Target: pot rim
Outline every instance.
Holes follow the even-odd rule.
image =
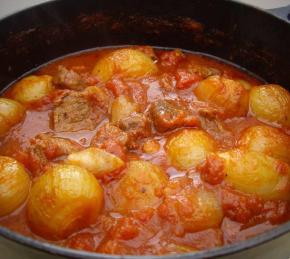
[[[104,254],[79,250],[72,249],[41,241],[28,237],[0,226],[0,235],[9,240],[14,241],[29,248],[32,248],[36,250],[49,253],[49,254],[63,256],[73,258],[79,258],[94,259],[98,258],[113,259],[129,258],[127,259],[145,259],[149,258],[164,259],[174,259],[178,258],[183,259],[195,258],[193,259],[210,258],[214,258],[220,256],[224,256],[234,254],[241,251],[247,250],[275,239],[281,236],[290,232],[290,222],[287,222],[270,230],[266,231],[261,234],[247,240],[220,247],[202,251],[198,252],[181,254],[177,255],[168,255],[154,256],[140,255],[136,256],[132,255],[116,255]]]

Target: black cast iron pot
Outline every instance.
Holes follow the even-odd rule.
[[[179,48],[210,54],[237,64],[250,71],[267,81],[280,84],[290,90],[290,24],[283,20],[261,10],[231,1],[222,0],[91,0],[59,0],[40,5],[12,15],[0,21],[0,86],[2,90],[25,73],[51,60],[69,53],[102,46],[125,45],[148,45]],[[166,258],[203,258],[223,256],[230,256],[230,258],[263,257],[262,253],[272,253],[273,257],[279,258],[279,249],[288,249],[290,256],[290,222],[277,227],[254,238],[235,244],[203,252],[172,256],[166,256]],[[118,256],[104,255],[73,250],[34,240],[0,227],[0,248],[8,251],[12,258],[49,258],[53,256],[83,258],[121,258]],[[287,14],[285,8],[282,13]]]

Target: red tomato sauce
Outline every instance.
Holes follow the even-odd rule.
[[[193,188],[200,188],[204,186],[215,194],[222,208],[223,214],[222,220],[218,226],[191,232],[184,229],[177,216],[193,213],[185,211],[188,200],[183,200],[175,208],[177,212],[173,215],[169,205],[161,203],[158,207],[146,208],[123,215],[116,210],[112,196],[116,186],[124,174],[124,170],[111,173],[99,180],[104,191],[105,198],[104,207],[95,224],[74,233],[64,240],[54,241],[48,241],[59,245],[82,250],[112,254],[154,255],[183,253],[213,248],[248,239],[289,220],[289,201],[265,201],[258,197],[242,193],[225,184],[223,180],[222,166],[215,157],[209,158],[208,162],[203,169],[204,175],[197,169],[184,170],[176,168],[170,163],[166,151],[166,144],[168,140],[180,132],[184,128],[191,128],[186,126],[172,129],[165,132],[158,132],[154,129],[149,137],[139,140],[136,148],[125,150],[112,139],[106,142],[105,149],[127,161],[142,159],[157,165],[167,174],[169,181],[178,181],[166,191],[181,190],[179,185],[183,178],[191,179]],[[234,67],[211,58],[195,54],[185,54],[163,50],[155,50],[154,54],[158,70],[157,74],[131,79],[125,79],[117,77],[106,83],[105,87],[109,90],[114,98],[121,95],[129,95],[133,101],[139,104],[142,113],[146,114],[150,105],[161,99],[174,100],[178,97],[184,102],[198,106],[198,100],[192,91],[203,78],[197,73],[191,73],[188,67],[192,63],[200,69],[210,68],[212,70],[203,73],[218,73],[235,80],[244,80],[251,86],[263,84],[259,80]],[[75,141],[84,147],[88,147],[98,131],[109,119],[108,111],[94,130],[81,130],[74,132],[54,132],[51,126],[50,118],[53,107],[49,99],[29,108],[23,122],[15,126],[0,140],[0,154],[12,157],[23,163],[27,169],[31,168],[31,160],[26,150],[31,144],[31,140],[39,133],[52,133],[56,136]],[[207,132],[217,142],[217,150],[221,152],[237,147],[239,138],[244,130],[252,126],[264,124],[249,114],[244,117],[223,119],[223,128],[218,130],[215,124],[208,124]],[[62,58],[42,67],[34,74],[55,76],[60,65],[81,73],[90,73],[97,60],[109,53],[111,49],[103,49]],[[44,241],[46,237],[40,237],[32,232],[27,224],[26,203],[11,214],[0,219],[0,225],[30,237]],[[145,153],[143,145],[146,140],[155,141],[157,152]],[[64,160],[66,156],[54,158],[53,162],[60,163]],[[163,198],[164,190],[160,190],[159,196]],[[30,173],[32,181],[38,179]],[[9,97],[9,89],[4,95]],[[197,124],[194,128],[200,128]]]

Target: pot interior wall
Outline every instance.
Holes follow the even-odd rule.
[[[204,52],[233,62],[255,73],[270,82],[277,83],[290,87],[290,79],[289,75],[290,67],[290,25],[261,11],[229,1],[199,0],[162,0],[158,1],[154,0],[141,1],[133,0],[100,0],[96,1],[86,0],[64,0],[60,1],[54,1],[19,13],[0,21],[0,84],[2,88],[26,72],[42,64],[60,56],[85,49],[111,45],[142,44],[166,47],[184,48],[193,51]]]

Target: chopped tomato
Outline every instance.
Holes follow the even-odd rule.
[[[191,71],[181,70],[177,70],[176,77],[177,82],[176,84],[176,88],[181,90],[189,88],[195,83],[196,83],[202,80],[203,78],[199,75],[195,73],[189,72]]]
[[[66,245],[71,248],[79,250],[92,251],[92,252],[95,251],[98,245],[98,242],[96,242],[95,234],[91,233],[80,233],[73,236],[66,241]]]
[[[185,57],[185,55],[179,50],[175,50],[171,51],[163,52],[160,57],[160,62],[162,66],[167,67],[174,67],[178,65]]]
[[[224,162],[221,158],[214,154],[210,154],[209,156],[208,154],[206,161],[201,165],[197,168],[200,170],[202,179],[207,182],[213,185],[220,184],[223,180],[225,176],[224,167]]]

